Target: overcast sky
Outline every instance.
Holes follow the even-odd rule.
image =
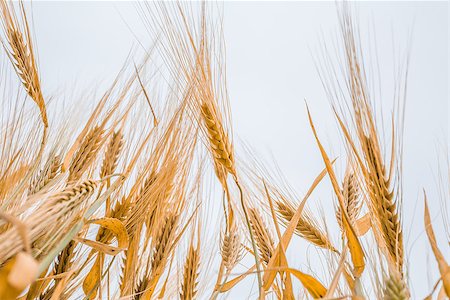
[[[260,156],[270,161],[274,159],[298,194],[302,195],[323,166],[307,120],[304,99],[308,102],[321,137],[328,151],[334,156],[343,155],[341,143],[314,61],[322,58],[319,52],[324,42],[332,44],[338,36],[336,10],[333,2],[225,2],[223,9],[227,60],[228,82],[235,138],[258,150]],[[360,2],[356,5],[363,41],[375,36],[379,50],[378,57],[383,73],[381,77],[382,84],[387,88],[383,102],[388,108],[392,100],[392,67],[411,40],[411,54],[404,141],[404,213],[405,247],[409,262],[411,283],[415,297],[425,297],[437,278],[437,268],[423,231],[423,209],[422,188],[427,190],[440,245],[445,249],[446,238],[441,221],[439,199],[438,157],[443,162],[447,154],[449,125],[448,86],[448,2]],[[136,12],[136,4],[131,2],[33,2],[34,30],[37,40],[42,81],[47,93],[76,88],[81,90],[96,85],[104,88],[119,70],[131,48],[139,42],[146,44],[151,40]],[[328,183],[323,183],[315,194],[309,206],[322,206],[326,216],[332,217],[332,191]],[[307,263],[302,254],[315,255],[306,244],[300,244],[304,249],[289,254],[297,269]],[[232,298],[239,299],[248,297],[237,290]],[[440,170],[447,173],[448,169],[443,163]],[[449,261],[449,251],[443,251]],[[344,161],[336,165],[342,169]],[[322,275],[319,264],[317,274]]]

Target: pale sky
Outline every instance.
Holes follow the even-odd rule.
[[[322,59],[320,51],[324,41],[331,45],[338,36],[338,22],[334,2],[225,2],[223,7],[229,91],[235,140],[244,142],[255,150],[266,160],[275,161],[300,197],[323,167],[306,115],[305,98],[308,103],[320,135],[329,153],[336,157],[344,154],[341,142],[331,110],[313,60]],[[448,261],[450,260],[447,241],[440,215],[438,166],[444,174],[448,169],[446,164],[449,127],[448,74],[448,2],[407,2],[356,2],[362,39],[366,40],[375,36],[379,50],[378,57],[382,70],[381,83],[387,87],[384,105],[390,107],[392,92],[393,63],[406,48],[412,35],[410,69],[405,120],[404,151],[404,211],[405,249],[409,260],[409,274],[414,298],[424,298],[437,278],[437,267],[424,234],[422,188],[427,190],[432,216],[436,223],[437,238]],[[41,76],[45,92],[50,94],[69,89],[105,88],[119,70],[133,45],[149,45],[152,39],[136,13],[136,2],[58,2],[33,2],[33,26],[37,41]],[[319,277],[324,274],[323,265],[314,262],[317,253],[304,243],[297,243],[299,248],[288,253],[294,267],[301,269],[310,263]],[[327,179],[319,187],[308,204],[311,208],[321,206],[327,218],[332,218],[332,190]],[[237,288],[231,295],[231,299],[246,299],[250,281]],[[343,173],[341,160],[337,165]],[[335,228],[328,228],[333,233],[337,232]]]

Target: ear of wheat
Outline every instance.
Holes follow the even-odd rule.
[[[350,221],[354,223],[356,220],[362,207],[362,203],[360,201],[360,193],[357,179],[354,173],[347,173],[344,178],[343,187],[342,193],[345,201],[345,208],[350,219]],[[343,228],[342,223],[342,213],[339,207],[336,212],[336,216],[339,224],[341,228]]]
[[[110,175],[115,171],[120,155],[123,145],[124,141],[123,140],[123,134],[119,131],[113,132],[113,134],[107,147],[103,161],[101,166],[100,179]]]
[[[405,283],[399,274],[395,275],[391,273],[391,275],[385,280],[385,284],[383,292],[383,299],[386,300],[403,300],[410,299],[410,296],[409,291]]]
[[[224,261],[227,272],[231,272],[234,267],[239,261],[241,257],[242,252],[242,248],[240,236],[235,227],[233,226],[231,230],[227,233],[223,235],[222,243],[221,248],[221,253],[223,261]]]
[[[43,188],[53,179],[54,179],[60,169],[61,163],[60,157],[56,155],[49,159],[43,169],[39,172],[35,178],[33,178],[29,186],[28,195],[34,194],[38,192]]]
[[[401,202],[401,193],[398,182],[394,182],[400,177],[393,174],[394,167],[401,164],[396,153],[396,145],[401,143],[398,138],[396,125],[401,128],[401,124],[392,123],[392,143],[389,169],[386,168],[386,159],[382,154],[380,135],[376,124],[374,107],[366,77],[360,45],[355,32],[356,28],[349,8],[344,4],[340,14],[345,62],[344,77],[347,84],[348,99],[340,99],[332,96],[337,103],[333,104],[336,115],[346,141],[350,156],[354,158],[361,172],[365,190],[368,196],[368,205],[370,212],[374,219],[374,229],[381,238],[377,240],[381,249],[386,249],[385,254],[389,264],[393,266],[398,272],[403,273],[403,235],[398,206]],[[344,110],[350,113],[348,122],[351,126],[345,124]],[[402,107],[401,99],[397,102],[398,107]],[[402,120],[400,108],[398,119]],[[328,87],[330,93],[332,88]]]
[[[181,300],[188,300],[195,299],[197,292],[199,264],[200,262],[200,249],[196,249],[191,245],[190,245],[187,256],[184,269],[182,288],[180,295]]]
[[[36,64],[30,31],[22,2],[19,3],[22,17],[22,29],[21,27],[13,7],[13,3],[2,0],[0,3],[0,7],[2,15],[1,19],[3,27],[9,47],[4,45],[11,61],[27,92],[33,101],[37,104],[45,127],[48,127],[47,113],[45,104],[41,89],[40,81]]]
[[[266,265],[269,263],[270,259],[273,254],[274,250],[274,244],[273,240],[269,231],[258,212],[255,208],[249,209],[250,223],[254,232],[255,239],[259,249],[262,260]]]
[[[309,221],[307,216],[302,216],[299,221],[296,227],[295,232],[303,238],[316,246],[336,252],[337,251],[332,245],[325,234]],[[293,218],[295,211],[293,207],[289,204],[281,201],[276,202],[279,214],[283,219],[284,224],[287,224]]]
[[[87,169],[95,158],[97,154],[102,141],[103,130],[100,127],[96,126],[89,132],[79,147],[78,150],[73,158],[69,168],[69,174],[68,181],[71,182],[78,180],[82,176],[83,172]]]

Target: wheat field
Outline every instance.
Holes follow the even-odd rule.
[[[450,198],[448,150],[445,145],[436,145],[440,163],[434,175],[436,185],[422,185],[411,191],[404,191],[404,154],[409,155],[403,138],[409,129],[405,122],[408,109],[408,79],[414,69],[414,44],[408,35],[399,43],[394,61],[380,61],[374,48],[367,48],[356,2],[343,2],[329,4],[336,19],[334,41],[317,34],[318,46],[311,50],[316,73],[307,75],[318,79],[330,114],[324,125],[321,108],[305,94],[299,99],[303,129],[316,156],[299,158],[311,162],[312,179],[301,175],[301,191],[296,190],[276,162],[279,158],[264,159],[261,150],[241,137],[232,118],[233,104],[246,99],[233,99],[227,75],[226,6],[215,2],[135,2],[133,8],[151,42],[136,37],[122,61],[105,52],[103,59],[120,60],[121,71],[106,74],[102,84],[79,77],[81,85],[62,86],[52,94],[46,88],[45,61],[39,59],[39,48],[63,49],[64,45],[42,45],[48,39],[35,29],[34,16],[51,3],[36,8],[29,2],[0,0],[1,35],[0,70],[1,109],[0,142],[0,299],[293,299],[450,299],[450,277],[449,256],[450,236],[448,203]],[[296,137],[279,117],[265,121],[275,123],[292,148],[284,152],[299,156],[302,151],[294,148]],[[264,104],[251,108],[251,115],[236,114],[262,136],[267,127],[258,123],[255,115],[264,110]],[[392,72],[391,87],[381,90],[380,82],[386,65]],[[415,241],[420,238],[426,243],[425,252],[413,252]],[[341,145],[331,147],[326,138],[336,133]],[[127,36],[136,33],[123,14]],[[426,270],[416,275],[418,261],[426,261]],[[93,40],[115,39],[111,28],[111,35]],[[274,99],[279,107],[283,106],[283,99]],[[418,203],[418,209],[410,216],[411,208]],[[411,231],[411,219],[418,231]],[[377,46],[374,38],[369,46]]]

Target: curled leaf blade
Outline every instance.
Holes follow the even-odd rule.
[[[319,139],[308,108],[307,106],[307,111],[310,124],[312,130],[320,151],[332,184],[334,191],[338,198],[340,207],[342,212],[342,216],[344,228],[348,243],[348,248],[349,248],[353,265],[353,274],[356,278],[360,277],[365,268],[365,259],[364,252],[357,236],[355,230],[349,220],[348,214],[344,208],[345,207],[344,202],[343,196],[329,158]]]
[[[448,298],[450,298],[450,268],[447,262],[446,262],[442,253],[438,247],[436,238],[432,227],[430,214],[427,202],[427,197],[424,191],[424,220],[426,232],[428,239],[437,262],[443,285],[443,288]]]
[[[296,277],[302,284],[304,287],[314,299],[318,299],[323,297],[327,294],[327,290],[322,284],[322,283],[312,276],[304,273],[298,270],[290,268],[286,268],[285,271],[290,273]]]
[[[91,269],[84,279],[82,286],[84,292],[88,299],[95,299],[96,295],[97,295],[97,288],[99,281],[100,283],[101,275],[101,259],[100,254],[98,255]]]
[[[124,249],[126,249],[128,245],[129,241],[129,236],[123,223],[123,222],[116,218],[105,217],[98,219],[91,220],[86,224],[96,224],[112,232],[115,236],[117,240],[118,245],[117,248]]]

